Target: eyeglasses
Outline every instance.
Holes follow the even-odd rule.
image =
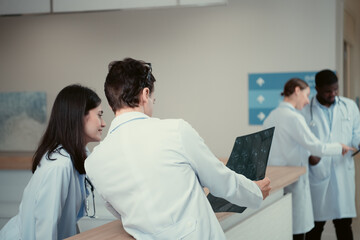
[[[95,198],[94,191],[94,187],[90,180],[89,179],[85,177],[85,185],[86,189],[90,189],[92,196],[92,200],[93,210],[94,211],[90,212],[90,206],[88,197],[86,198],[85,203],[85,215],[88,217],[92,218],[96,218]]]
[[[108,71],[110,71],[113,66],[114,65],[120,61],[113,61],[109,63],[108,66]]]
[[[152,68],[151,63],[144,63],[149,66],[147,67],[149,68],[148,71],[146,78],[147,82],[148,81],[152,80],[149,78],[151,78]]]

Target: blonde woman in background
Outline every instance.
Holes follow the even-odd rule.
[[[320,156],[333,155],[339,155],[347,153],[351,148],[345,145],[338,143],[331,143],[325,144],[316,138],[307,125],[304,118],[298,110],[301,110],[305,105],[309,104],[309,100],[310,88],[306,82],[297,78],[292,78],[285,84],[283,93],[284,99],[275,110],[273,110],[264,122],[264,128],[275,127],[274,136],[269,158],[269,165],[280,166],[299,166],[306,167],[307,172],[299,178],[299,180],[285,188],[285,193],[292,193],[293,223],[293,240],[305,239],[305,233],[311,230],[314,226],[314,222],[308,176],[308,159],[310,155]]]

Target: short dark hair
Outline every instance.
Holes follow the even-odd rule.
[[[328,69],[324,69],[326,70],[319,71],[315,76],[315,79],[316,87],[321,87],[325,85],[331,85],[338,82],[338,79],[335,73],[332,71]]]
[[[109,69],[104,86],[105,94],[109,104],[113,111],[113,112],[124,107],[139,107],[139,96],[141,92],[144,88],[149,88],[151,94],[154,88],[154,83],[156,80],[152,74],[151,70],[151,64],[140,60],[136,60],[131,58],[125,58],[124,60],[111,62],[109,65]]]
[[[295,92],[295,88],[298,87],[302,90],[310,86],[303,80],[298,78],[292,78],[288,80],[284,86],[284,89],[282,93],[281,94],[282,96],[286,96],[287,97],[291,95]]]
[[[76,170],[81,174],[85,174],[84,163],[87,156],[85,149],[85,139],[84,116],[88,114],[90,110],[100,106],[101,100],[93,90],[83,86],[75,84],[76,85],[70,85],[62,89],[58,94],[53,105],[51,114],[47,128],[33,157],[32,173],[34,173],[42,158],[46,154],[47,159],[52,160],[57,160],[51,158],[51,154],[61,145],[71,157],[71,160]]]

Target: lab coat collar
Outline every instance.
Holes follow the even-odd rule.
[[[296,111],[295,107],[291,104],[287,102],[282,101],[281,103],[280,101],[279,107],[283,107],[288,108],[294,111]]]
[[[329,108],[321,104],[318,100],[316,96],[312,97],[314,98],[314,104],[319,107],[325,109],[333,108],[337,105],[339,104],[340,98],[339,96],[335,97],[335,101],[334,102]]]
[[[151,118],[145,114],[141,112],[133,111],[135,112],[130,112],[124,113],[120,115],[115,117],[112,121],[109,129],[108,134],[112,132],[115,128],[124,123],[128,121],[130,121],[134,119],[140,118],[144,118],[146,119]]]
[[[70,157],[69,153],[63,148],[62,144],[59,144],[55,150],[54,151],[54,152],[58,152],[60,154],[64,156],[68,156]],[[85,152],[87,156],[90,155],[91,152],[90,151],[88,147],[86,145],[85,147]]]
[[[340,97],[336,96],[335,99],[334,103],[327,107],[321,104],[315,96],[315,103],[314,105],[318,107],[321,111],[327,115],[328,122],[330,130],[331,131],[335,127],[334,125],[336,121],[332,121],[335,119],[337,119],[337,114],[338,114],[337,110],[340,106]]]

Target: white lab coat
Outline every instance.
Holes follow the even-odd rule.
[[[84,163],[88,175],[98,192],[104,199],[121,217],[124,228],[127,232],[137,239],[154,239],[158,240],[165,239],[215,239],[220,240],[225,238],[223,231],[203,191],[203,187],[208,187],[213,195],[225,198],[239,205],[255,208],[259,207],[262,201],[262,193],[256,184],[242,175],[237,174],[228,168],[214,156],[197,133],[189,124],[182,120],[163,120],[151,118],[139,112],[129,112],[116,117],[112,122],[107,137],[94,150]]]
[[[73,165],[67,152],[62,148],[59,153],[52,153],[51,158],[58,160],[51,161],[43,157],[40,164],[25,189],[23,195],[18,214],[14,217],[4,226],[0,232],[0,240],[7,240],[22,239],[27,240],[50,240],[63,239],[71,236],[77,234],[76,225],[77,221],[84,215],[84,206],[85,194],[84,181],[85,175],[79,174]]]
[[[315,221],[325,221],[335,219],[356,217],[355,200],[355,175],[354,162],[351,156],[352,152],[348,152],[345,156],[322,157],[318,164],[310,167],[309,175],[313,206],[314,215]],[[359,110],[354,101],[343,97],[337,98],[333,110],[333,118],[331,128],[329,125],[324,111],[322,110],[318,101],[315,96],[311,102],[303,111],[306,120],[313,133],[322,141],[330,143],[333,142],[340,142],[349,146],[358,147],[360,140],[360,123]],[[312,104],[313,122],[311,118],[310,110]]]
[[[275,126],[275,131],[269,157],[269,165],[282,166],[302,166],[308,168],[308,158],[311,154],[319,156],[328,155],[341,155],[342,147],[339,143],[323,144],[313,135],[307,125],[303,116],[289,103],[285,102],[281,102],[279,106],[274,110],[270,114],[264,122],[264,127],[267,128]],[[308,170],[304,175],[300,176],[299,180],[285,188],[285,193],[292,192],[293,223],[293,234],[300,234],[305,233],[312,229],[314,224],[308,175]]]

